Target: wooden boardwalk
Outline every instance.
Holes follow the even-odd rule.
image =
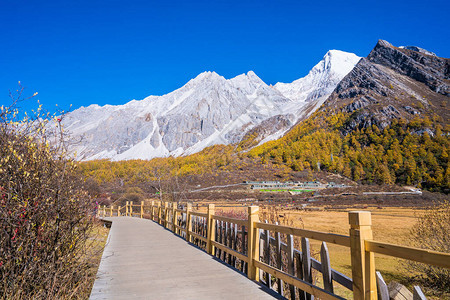
[[[128,217],[104,218],[113,222],[91,294],[90,299],[272,299],[278,295],[255,282],[250,280],[243,274],[231,268],[167,230],[151,220]]]

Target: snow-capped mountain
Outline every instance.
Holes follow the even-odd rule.
[[[361,58],[354,54],[337,50],[329,50],[320,62],[311,69],[307,76],[296,80],[291,83],[278,83],[273,86],[286,97],[296,102],[310,102],[321,98],[325,98],[329,96],[337,85],[353,68],[357,64]]]
[[[214,144],[227,144],[239,142],[247,132],[262,124],[271,124],[266,120],[283,117],[287,121],[280,127],[266,128],[260,138],[267,140],[276,138],[291,127],[302,115],[305,104],[314,103],[330,94],[338,83],[351,69],[350,64],[356,64],[359,58],[352,54],[334,50],[327,53],[322,61],[312,69],[308,75],[290,84],[277,84],[273,87],[267,85],[255,73],[251,71],[228,80],[214,72],[206,72],[202,73],[182,87],[168,94],[161,96],[150,96],[142,100],[134,100],[122,105],[115,106],[107,105],[101,107],[97,105],[82,107],[64,116],[62,122],[64,127],[76,141],[71,150],[77,154],[79,160],[105,159],[119,160],[134,159],[149,159],[157,157],[175,156],[194,153]]]

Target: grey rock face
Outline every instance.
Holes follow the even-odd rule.
[[[64,117],[63,124],[70,133],[74,128],[79,129],[83,129],[83,134],[75,136],[75,147],[82,145],[90,145],[84,153],[81,146],[77,154],[82,155],[92,155],[104,151],[115,151],[120,154],[126,151],[143,139],[147,137],[153,130],[153,123],[148,121],[148,117],[142,116],[138,116],[131,111],[123,110],[113,111],[109,114],[103,114],[103,110],[99,110],[97,106],[92,108],[82,108]]]
[[[436,92],[446,96],[450,96],[450,85],[448,81],[450,78],[450,60],[426,54],[420,51],[410,50],[406,48],[402,49],[396,48],[384,41],[378,43],[367,58],[371,62],[389,67],[399,73],[407,76],[413,79],[426,84],[431,89]]]
[[[436,56],[437,56],[436,54],[425,49],[415,46],[401,46],[398,48],[410,50],[422,53],[427,55]]]
[[[332,112],[336,110],[352,114],[350,120],[344,130],[344,134],[360,128],[376,125],[381,128],[385,128],[395,119],[401,118],[410,119],[419,114],[439,114],[446,123],[450,114],[448,107],[450,87],[449,82],[449,59],[433,56],[423,52],[404,48],[397,48],[385,41],[380,40],[367,58],[362,58],[352,71],[339,83],[334,91],[324,104],[324,109]]]
[[[259,143],[264,140],[273,135],[277,138],[281,136],[289,129],[294,125],[293,120],[295,120],[295,115],[280,115],[274,116],[263,121],[259,125],[248,131],[242,139],[245,140],[251,137],[254,137],[254,142],[255,144]]]
[[[410,106],[404,106],[404,109],[408,112],[413,115],[417,115],[421,113],[419,112]]]
[[[412,134],[420,135],[421,136],[425,133],[427,133],[429,136],[434,137],[435,133],[430,129],[428,128],[423,129],[417,130],[412,132]]]

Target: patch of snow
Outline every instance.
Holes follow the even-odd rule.
[[[294,81],[291,83],[277,83],[274,87],[286,97],[297,102],[304,102],[313,100],[325,95],[330,95],[339,82],[351,71],[361,58],[352,53],[336,50],[329,50],[320,62],[311,69],[307,76]]]
[[[289,129],[289,128],[287,129],[283,129],[276,132],[266,137],[257,144],[257,146],[261,145],[269,141],[275,140],[281,138]]]

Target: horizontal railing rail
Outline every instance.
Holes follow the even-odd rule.
[[[225,252],[223,253],[229,253],[229,254],[234,256],[243,261],[248,263],[249,259],[248,256],[245,255],[229,247],[215,241],[212,241],[213,246],[214,246],[223,251]]]
[[[233,218],[216,215],[212,216],[213,219],[226,222],[232,223],[243,226],[247,226],[248,224],[248,220],[245,220]]]
[[[190,214],[194,216],[205,217],[206,219],[207,215],[206,213],[194,212],[192,211]]]
[[[274,231],[290,235],[301,237],[305,237],[316,240],[323,241],[330,243],[336,244],[347,247],[350,247],[350,237],[348,236],[322,232],[291,227],[258,222],[255,223],[255,227],[260,229]]]
[[[369,252],[373,252],[386,255],[404,259],[411,260],[418,262],[445,268],[450,268],[450,253],[444,253],[418,248],[409,247],[386,243],[368,240],[365,240],[365,250]]]

